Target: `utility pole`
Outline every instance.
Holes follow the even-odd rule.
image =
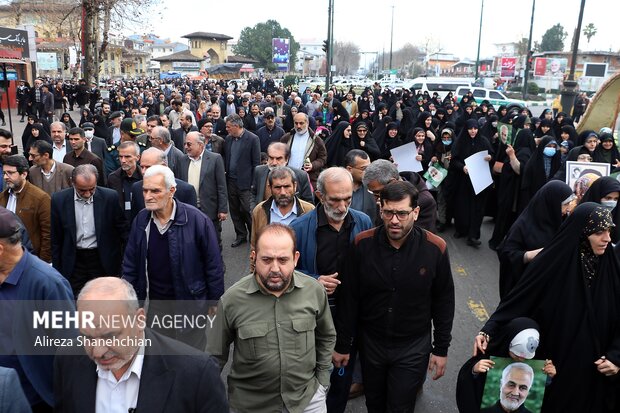
[[[394,5],[392,5],[391,24],[391,29],[390,48],[389,67],[391,74],[392,67],[393,47],[393,38],[394,18]]]
[[[328,35],[326,43],[327,50],[326,51],[326,72],[325,93],[331,85],[332,81],[332,75],[331,70],[333,63],[333,26],[334,4],[334,0],[328,0]]]
[[[532,46],[533,27],[534,23],[535,4],[536,0],[532,0],[532,8],[530,29],[528,43],[528,50],[524,67],[524,81],[523,85],[522,96],[523,100],[526,100],[527,90],[527,85],[529,73],[530,65],[530,61]]]
[[[561,100],[562,110],[570,115],[574,105],[575,97],[577,94],[576,89],[577,83],[574,79],[574,74],[576,66],[579,42],[583,16],[585,5],[585,0],[581,0],[581,3],[577,26],[574,37],[570,69],[568,77],[563,83],[563,88],[561,91]]]
[[[483,18],[484,0],[481,0],[481,9],[480,16],[479,33],[478,42],[477,53],[475,71],[475,78],[477,81],[479,74],[480,57],[481,37]]]

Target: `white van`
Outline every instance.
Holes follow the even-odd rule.
[[[419,91],[422,93],[427,92],[432,96],[436,91],[442,100],[445,98],[449,92],[455,93],[458,87],[471,87],[473,79],[467,78],[430,77],[419,77],[409,81],[406,81],[403,87],[410,89],[415,93]]]
[[[497,90],[489,89],[478,87],[459,87],[456,91],[457,100],[460,101],[462,97],[471,91],[474,97],[475,101],[479,104],[485,100],[489,102],[494,106],[496,110],[502,105],[506,106],[509,111],[514,108],[521,108],[526,107],[526,102],[522,100],[508,98],[501,92]]]

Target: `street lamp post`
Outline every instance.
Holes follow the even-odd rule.
[[[481,38],[482,26],[483,18],[484,0],[481,0],[480,22],[479,27],[479,35],[478,40],[477,53],[475,71],[475,79],[478,79],[479,72],[480,52],[481,42]]]
[[[394,5],[392,5],[391,25],[391,29],[390,48],[389,67],[391,74],[392,67],[393,47],[393,38],[394,18]]]
[[[585,4],[585,0],[581,0],[580,10],[579,14],[577,27],[575,32],[572,53],[570,69],[568,77],[563,83],[563,87],[561,91],[561,100],[562,110],[570,115],[575,101],[577,83],[574,79],[578,50],[581,28]]]
[[[524,80],[522,94],[523,100],[526,100],[527,92],[527,87],[529,72],[529,63],[528,58],[530,57],[530,53],[532,46],[533,27],[534,23],[535,4],[536,0],[532,0],[532,10],[531,17],[530,30],[528,42],[528,46],[527,55],[524,67]]]

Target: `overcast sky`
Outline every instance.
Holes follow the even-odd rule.
[[[454,54],[458,57],[476,59],[481,0],[439,0],[431,1],[409,0],[335,0],[334,37],[336,41],[350,41],[359,45],[362,51],[389,51],[392,8],[394,4],[393,49],[397,49],[406,43],[421,45],[429,40],[435,49],[440,48],[442,52]],[[196,31],[202,31],[226,34],[237,39],[242,29],[273,18],[290,30],[296,40],[315,39],[320,42],[327,37],[327,20],[328,0],[298,1],[280,0],[262,1],[250,0],[222,1],[186,0],[182,4],[168,0],[162,0],[162,15],[167,17],[158,22],[156,13],[149,19],[151,30],[162,37],[187,42],[181,36]],[[512,42],[528,36],[529,32],[532,4],[531,0],[508,2],[504,0],[485,0],[484,5],[481,57],[493,56],[496,50],[494,43]],[[586,0],[583,27],[592,21],[599,30],[588,45],[586,37],[581,35],[580,50],[620,50],[620,3],[616,0]],[[557,23],[561,23],[569,34],[565,41],[565,50],[569,50],[572,35],[577,23],[581,0],[536,0],[533,39],[540,41],[545,31]]]

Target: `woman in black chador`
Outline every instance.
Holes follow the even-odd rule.
[[[554,238],[529,265],[520,281],[500,303],[475,340],[475,348],[479,351],[486,349],[487,343],[492,342],[502,327],[516,317],[528,317],[537,322],[542,339],[537,351],[538,359],[552,359],[558,373],[546,389],[542,409],[543,413],[617,412],[619,408],[618,373],[620,362],[620,266],[611,245],[610,230],[614,225],[609,209],[596,203],[585,203],[578,206],[563,224]]]

